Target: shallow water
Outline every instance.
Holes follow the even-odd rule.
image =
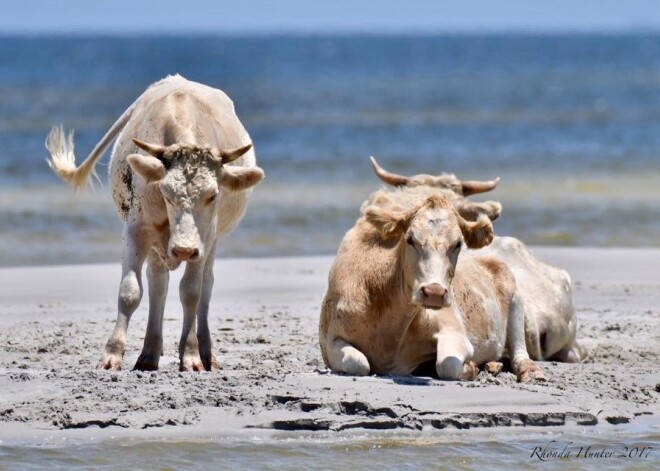
[[[150,440],[119,439],[72,445],[51,444],[44,446],[0,446],[0,461],[2,469],[42,469],[46,463],[49,469],[93,468],[98,469],[223,469],[354,469],[367,466],[372,469],[451,469],[480,470],[535,469],[541,466],[545,469],[621,469],[654,470],[660,461],[660,435],[652,433],[611,432],[601,435],[590,430],[518,434],[499,430],[488,433],[394,433],[337,435],[281,435],[277,438],[265,438],[261,436],[222,438],[202,440],[176,440],[172,439]],[[563,460],[543,451],[567,452]]]
[[[75,130],[79,162],[127,106],[151,83],[172,72],[224,89],[233,99],[240,117],[253,138],[259,161],[268,177],[254,192],[248,213],[236,233],[221,244],[221,253],[234,256],[260,256],[334,253],[344,232],[356,219],[361,201],[379,186],[367,159],[374,154],[386,168],[407,174],[450,171],[465,179],[503,177],[499,188],[489,196],[504,203],[504,212],[495,229],[501,234],[518,236],[530,244],[621,246],[660,246],[660,39],[658,35],[496,36],[412,36],[136,37],[72,37],[0,38],[0,265],[107,261],[118,260],[121,228],[107,188],[73,199],[45,165],[44,139],[51,125],[61,123]],[[105,174],[106,156],[98,173]]]
[[[546,175],[508,175],[490,197],[503,203],[503,214],[494,224],[499,235],[515,235],[530,244],[539,245],[638,246],[660,246],[660,185],[655,174],[622,174],[615,175],[593,175],[583,178]],[[114,262],[120,259],[121,224],[107,188],[77,195],[62,186],[44,185],[0,189],[0,266],[94,262]],[[218,253],[222,256],[258,256],[334,254],[345,231],[351,227],[359,215],[359,207],[369,194],[379,188],[375,182],[326,182],[286,185],[266,180],[252,195],[247,213],[237,230],[220,243]],[[365,174],[371,171],[365,161],[362,166]]]

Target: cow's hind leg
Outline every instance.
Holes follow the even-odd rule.
[[[119,289],[118,302],[118,316],[112,333],[106,344],[104,353],[97,368],[101,369],[121,370],[122,363],[126,342],[126,334],[130,318],[139,305],[142,295],[141,269],[148,250],[148,243],[135,226],[126,225],[124,229],[122,255],[122,276]]]
[[[169,270],[160,257],[156,252],[152,250],[149,255],[147,273],[149,296],[149,314],[147,328],[142,351],[133,369],[146,371],[153,370],[158,370],[159,360],[162,353],[163,340],[162,329],[163,317],[169,282]]]
[[[370,372],[370,366],[368,360],[364,354],[341,338],[338,338],[328,344],[327,354],[329,366],[334,372],[360,376],[367,376]]]
[[[528,382],[532,380],[545,381],[546,379],[543,372],[529,356],[526,345],[525,332],[525,313],[522,302],[517,292],[512,298],[509,308],[506,342],[507,350],[510,356],[513,370],[516,374],[519,382]]]
[[[198,339],[195,330],[196,316],[200,300],[202,285],[204,264],[202,260],[197,262],[187,262],[184,274],[181,280],[179,290],[184,315],[182,333],[179,344],[180,366],[180,371],[205,371],[204,365],[200,357]]]
[[[562,362],[571,363],[580,363],[585,361],[589,359],[589,354],[587,348],[575,341],[574,340],[573,346],[563,348],[556,353],[551,357],[551,360]]]
[[[214,263],[215,243],[208,254],[204,268],[201,295],[197,312],[197,335],[199,346],[199,354],[205,369],[208,371],[219,371],[219,364],[217,359],[213,353],[213,349],[210,331],[208,325],[208,315],[210,302],[214,281],[213,267]]]

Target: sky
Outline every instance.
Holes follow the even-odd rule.
[[[660,0],[466,0],[460,1],[422,0],[131,0],[0,0],[0,34],[58,34],[81,33],[116,34],[179,34],[183,33],[220,34],[361,32],[366,33],[390,33],[513,32],[619,32],[660,31]]]

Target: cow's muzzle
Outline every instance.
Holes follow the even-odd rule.
[[[196,247],[176,246],[171,248],[171,257],[181,262],[192,262],[198,260],[200,257],[200,249]]]
[[[419,289],[420,294],[419,299],[421,305],[426,308],[439,309],[451,305],[450,301],[448,289],[439,283],[432,283],[430,284],[422,285]]]

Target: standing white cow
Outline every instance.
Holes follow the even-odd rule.
[[[244,214],[250,189],[263,179],[264,172],[257,166],[250,138],[235,113],[232,100],[221,91],[174,75],[154,83],[123,113],[80,166],[75,165],[72,134],[65,138],[62,128],[53,128],[46,142],[52,158],[47,162],[58,176],[78,189],[86,185],[96,163],[110,143],[116,139],[112,154],[109,174],[114,200],[123,221],[122,273],[118,299],[118,317],[98,368],[121,370],[129,320],[141,301],[143,290],[141,274],[144,261],[148,260],[149,316],[143,349],[135,365],[138,370],[157,370],[162,351],[162,323],[170,270],[177,268],[181,262],[187,262],[179,289],[184,318],[179,350],[181,371],[218,370],[218,364],[213,352],[208,323],[208,312],[213,283],[213,264],[217,240],[236,226]]]

